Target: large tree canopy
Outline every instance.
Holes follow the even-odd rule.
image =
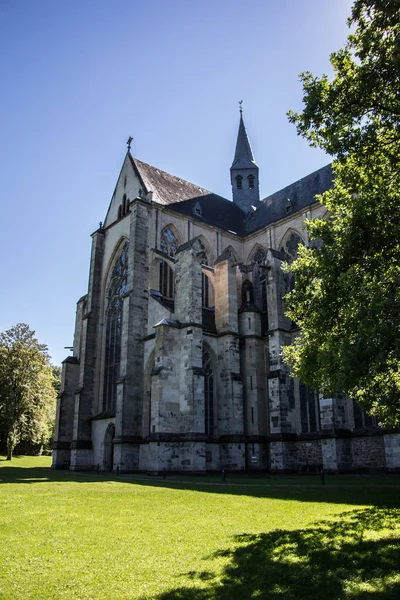
[[[11,460],[12,454],[15,447],[20,440],[42,444],[52,434],[51,427],[54,422],[54,415],[55,399],[57,394],[53,369],[50,364],[46,346],[40,344],[35,337],[35,333],[25,324],[20,324],[0,334],[0,436],[6,440],[7,450],[7,459]]]
[[[290,120],[295,123],[299,134],[334,157],[333,167],[335,179],[333,187],[319,198],[329,211],[329,218],[306,222],[310,239],[323,241],[300,249],[298,259],[288,268],[296,276],[296,286],[287,299],[287,314],[300,326],[300,333],[294,344],[284,349],[284,356],[297,376],[326,395],[341,390],[356,399],[384,425],[400,425],[400,6],[398,0],[356,0],[348,24],[353,28],[345,47],[330,56],[335,76],[318,78],[308,73],[302,73],[305,109],[301,114],[289,113]]]

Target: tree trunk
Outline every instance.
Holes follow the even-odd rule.
[[[15,440],[14,435],[10,432],[9,431],[7,438],[7,453],[6,460],[11,462],[12,458],[13,452],[15,445]]]

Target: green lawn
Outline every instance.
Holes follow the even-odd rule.
[[[17,457],[10,463],[0,458],[0,600],[84,599],[231,600],[241,599],[312,600],[348,598],[393,599],[400,597],[400,515],[399,504],[400,478],[395,476],[368,477],[330,476],[323,486],[317,476],[266,476],[252,477],[228,476],[226,483],[219,477],[168,477],[164,480],[142,476],[110,476],[49,470],[49,457]]]

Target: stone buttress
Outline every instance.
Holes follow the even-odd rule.
[[[114,468],[123,471],[134,471],[139,469],[139,463],[140,445],[143,441],[143,412],[144,382],[143,378],[144,366],[144,352],[143,339],[146,329],[148,314],[149,246],[149,215],[150,209],[145,200],[136,199],[131,205],[130,220],[127,293],[123,306],[121,352],[120,375],[117,385],[117,395],[115,421],[114,456]]]

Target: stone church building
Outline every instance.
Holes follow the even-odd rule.
[[[308,244],[304,219],[324,215],[325,210],[314,198],[332,185],[332,172],[328,165],[266,198],[259,199],[259,174],[241,113],[235,154],[230,171],[233,202],[134,158],[128,149],[104,222],[93,234],[88,291],[77,303],[73,354],[64,361],[61,393],[59,397],[53,459],[53,468],[116,470],[123,472],[187,472],[265,470],[273,472],[331,470],[400,468],[400,435],[388,435],[351,400],[344,397],[324,398],[290,375],[281,355],[281,346],[291,343],[297,328],[284,314],[283,298],[292,283],[282,269],[282,262],[294,259],[299,244]]]

